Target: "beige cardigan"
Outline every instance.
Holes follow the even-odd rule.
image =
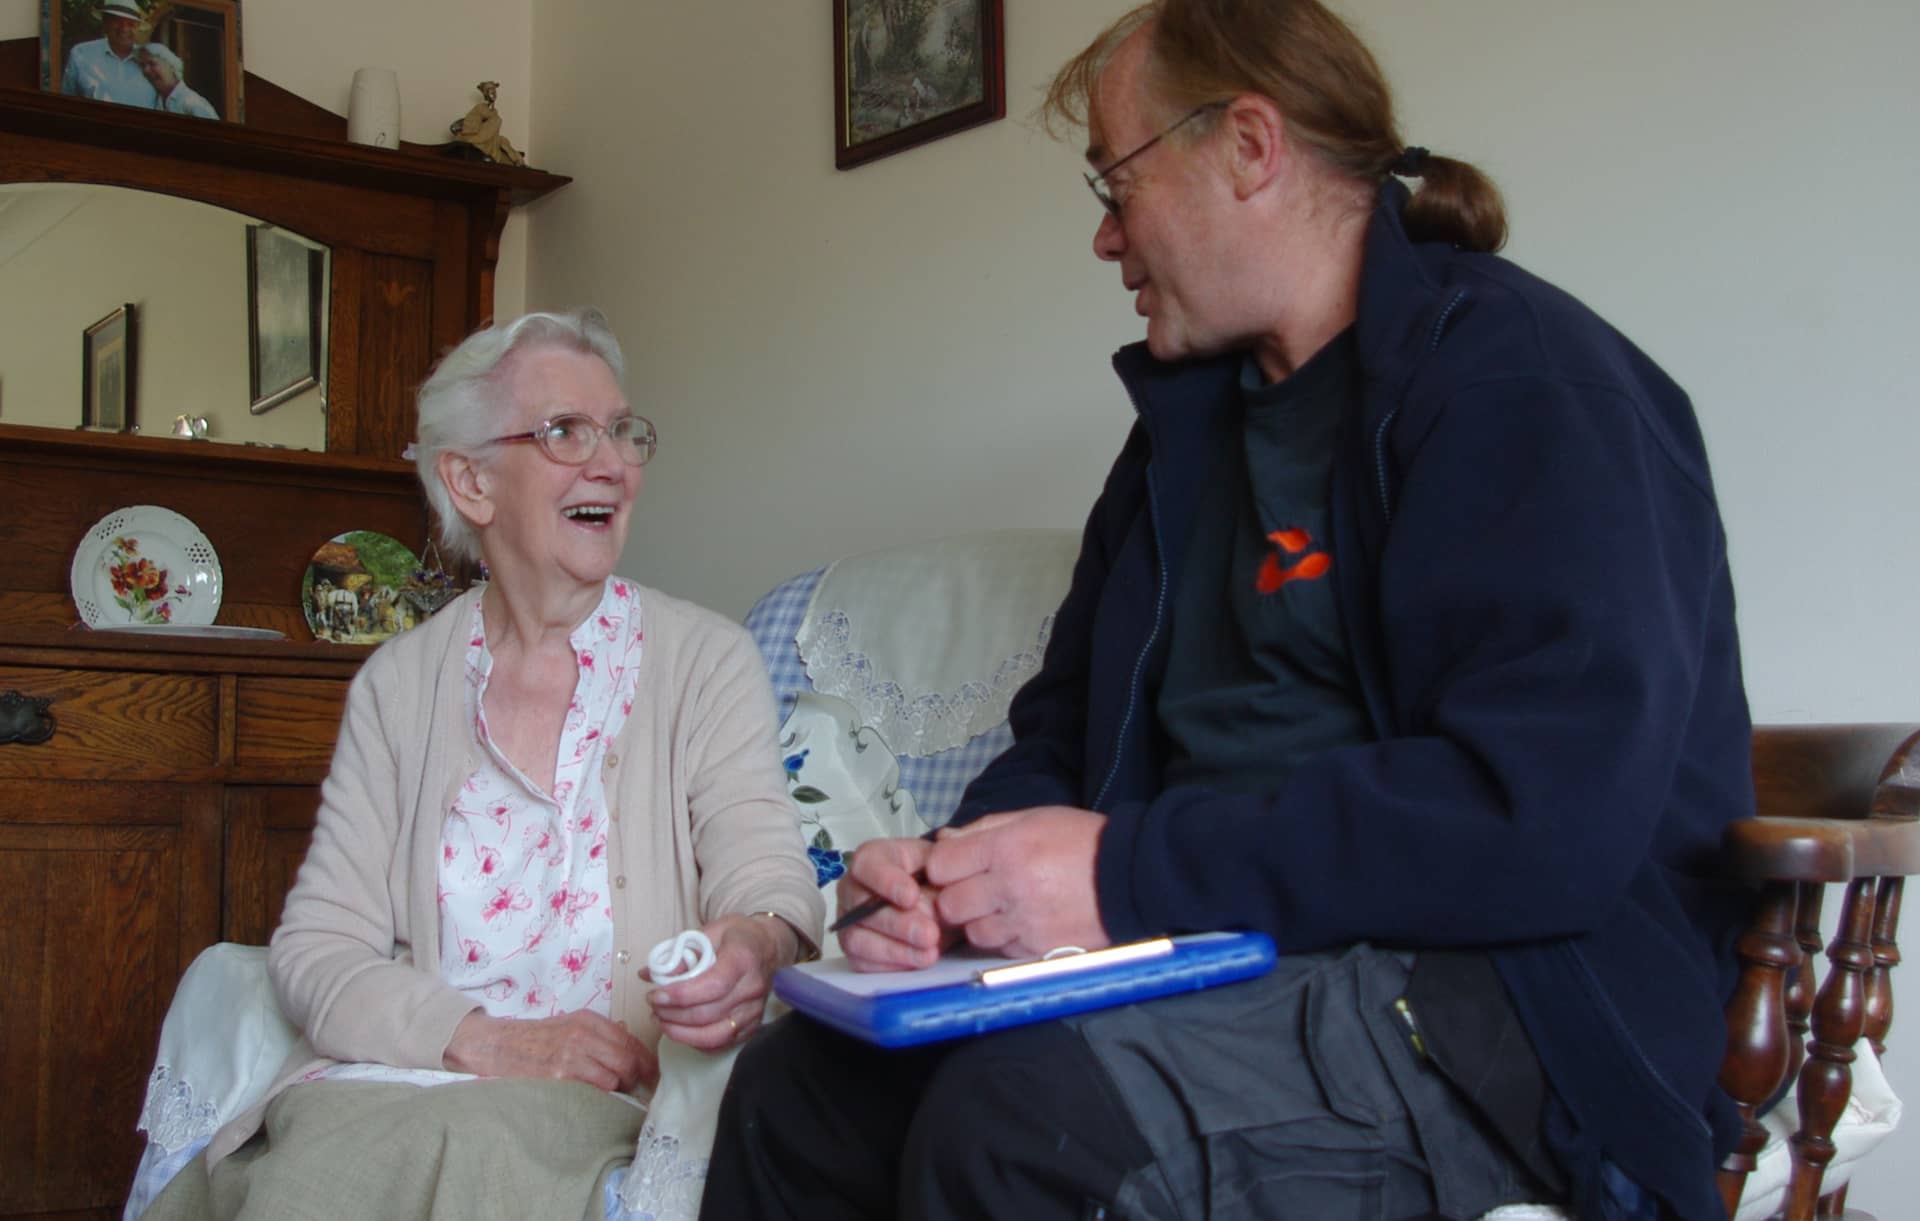
[[[271,942],[267,967],[284,1014],[304,1033],[274,1087],[258,1104],[217,1132],[205,1153],[210,1168],[257,1131],[268,1101],[311,1069],[340,1060],[439,1070],[456,1025],[478,1005],[439,977],[437,888],[443,819],[480,753],[468,713],[464,659],[476,590],[377,650],[354,679],[312,841]],[[655,942],[728,913],[774,911],[818,945],[825,911],[780,765],[772,694],[761,658],[744,628],[709,611],[641,586],[642,652],[635,701],[625,728],[605,759],[609,813],[608,865],[616,939],[611,1015],[651,1045],[660,1034],[638,972]]]

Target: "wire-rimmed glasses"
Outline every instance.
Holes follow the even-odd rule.
[[[1107,212],[1117,219],[1121,216],[1122,204],[1113,194],[1107,181],[1109,175],[1127,163],[1149,150],[1174,131],[1202,115],[1225,107],[1225,102],[1215,102],[1197,107],[1156,134],[1097,174],[1086,171],[1083,176],[1093,194]]]
[[[657,450],[657,434],[651,421],[634,413],[617,417],[603,426],[588,415],[571,413],[544,420],[535,430],[490,439],[484,444],[536,443],[549,459],[564,465],[577,466],[586,464],[596,451],[603,436],[611,440],[619,457],[629,466],[643,466]]]

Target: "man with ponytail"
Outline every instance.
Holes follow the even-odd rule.
[[[888,906],[841,937],[858,967],[918,967],[960,941],[1017,956],[1223,927],[1266,931],[1283,953],[1264,979],[908,1052],[881,1052],[799,1019],[778,1024],[744,1052],[724,1106],[704,1214],[709,1217],[1475,1217],[1504,1203],[1552,1202],[1599,1220],[1723,1217],[1712,1175],[1738,1128],[1716,1083],[1733,938],[1747,900],[1710,879],[1723,827],[1752,811],[1749,735],[1725,542],[1699,429],[1686,396],[1649,358],[1572,297],[1496,256],[1507,228],[1498,192],[1473,166],[1404,141],[1379,66],[1346,24],[1313,0],[1156,0],[1125,16],[1056,75],[1045,114],[1087,134],[1088,181],[1102,208],[1092,250],[1115,267],[1148,332],[1114,360],[1138,420],[1097,503],[1040,672],[1012,704],[1013,745],[973,783],[952,828],[929,841],[878,841],[859,848],[837,898],[843,912],[873,896]]]

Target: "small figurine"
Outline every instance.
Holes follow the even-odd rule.
[[[494,105],[499,82],[483,81],[476,86],[484,101],[472,107],[466,115],[449,125],[449,130],[454,139],[450,149],[457,154],[498,163],[518,166],[525,164],[525,158],[501,133],[502,118]]]

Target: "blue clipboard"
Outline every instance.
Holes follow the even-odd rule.
[[[796,1010],[854,1037],[888,1048],[935,1042],[1244,980],[1267,973],[1277,959],[1274,944],[1264,933],[1218,932],[1149,939],[1085,953],[1022,961],[969,953],[950,954],[932,967],[917,971],[859,974],[840,958],[786,967],[773,976],[774,993]]]

